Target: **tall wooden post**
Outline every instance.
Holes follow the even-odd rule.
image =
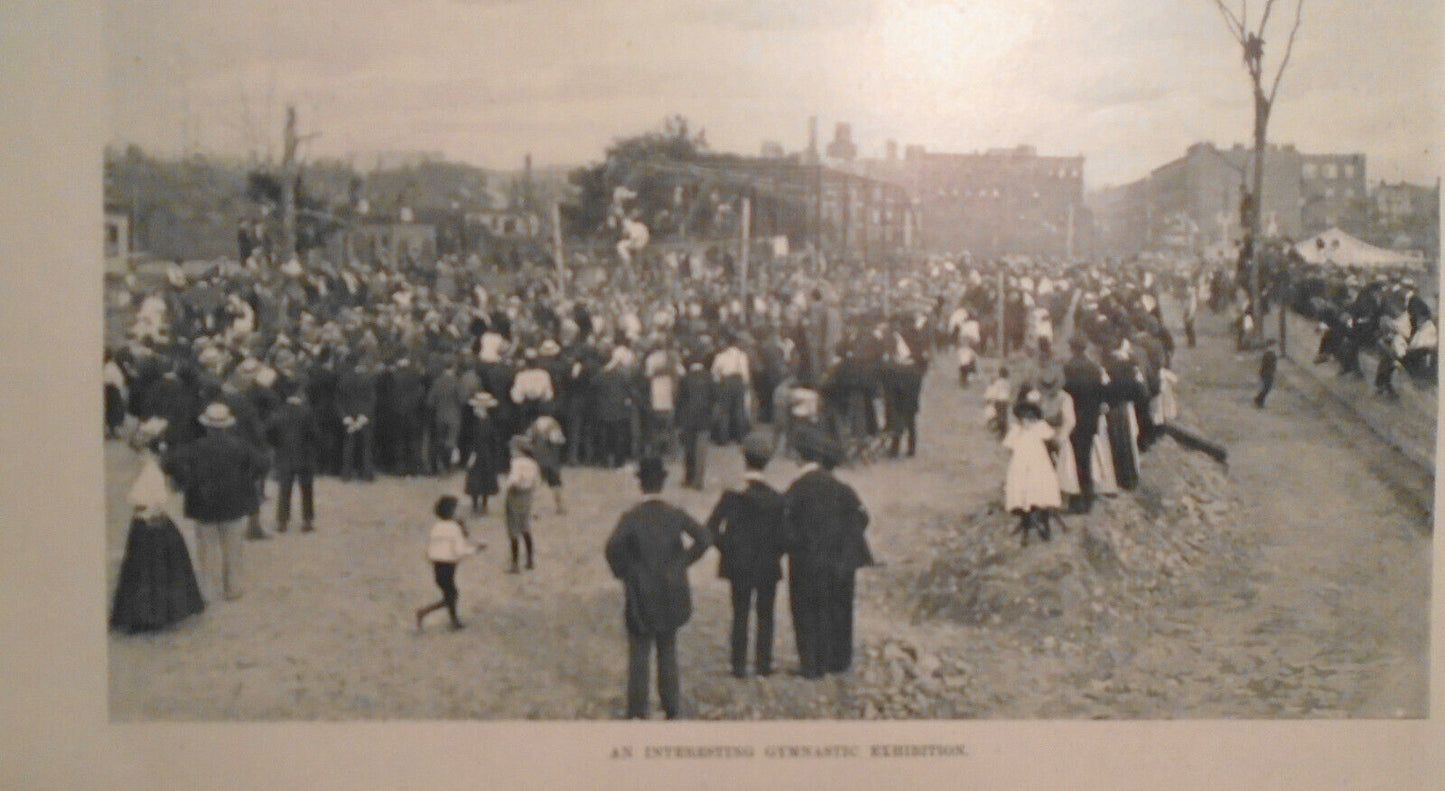
[[[1072,262],[1074,258],[1075,218],[1074,211],[1074,204],[1070,202],[1067,208],[1066,243],[1066,259]]]
[[[740,245],[739,263],[740,287],[745,321],[750,327],[751,323],[751,307],[749,295],[749,265],[751,210],[751,200],[745,196],[742,201],[741,214]]]
[[[815,213],[814,240],[815,248],[821,255],[822,249],[823,203],[823,167],[820,160],[815,166]]]
[[[299,142],[296,130],[296,113],[294,105],[288,105],[286,109],[286,119],[283,134],[283,156],[281,164],[282,198],[282,235],[280,249],[281,258],[289,260],[296,255],[296,206],[295,183],[296,175],[294,161]]]
[[[885,278],[883,300],[883,308],[884,318],[887,319],[891,313],[891,297],[893,265],[893,256],[885,250],[884,272]]]
[[[1283,357],[1287,357],[1287,310],[1288,306],[1286,300],[1290,296],[1287,289],[1286,293],[1280,295],[1280,302],[1276,306],[1279,313],[1279,356]],[[1290,283],[1287,274],[1285,282]],[[1281,267],[1285,265],[1282,260]]]
[[[562,239],[559,203],[554,201],[551,206],[552,236],[555,262],[559,279],[559,291],[564,298],[567,294],[568,288],[564,249]]]
[[[1004,322],[1005,289],[1006,275],[1006,270],[1001,268],[999,274],[996,317],[997,317],[997,337],[1000,361],[1003,361],[1006,357]]]

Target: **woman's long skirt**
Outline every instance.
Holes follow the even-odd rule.
[[[204,604],[184,538],[170,518],[164,514],[149,520],[137,516],[131,523],[114,598],[110,624],[116,631],[135,632],[161,629],[203,610]]]

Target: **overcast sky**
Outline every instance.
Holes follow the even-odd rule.
[[[511,170],[530,151],[538,165],[596,162],[611,139],[651,128],[676,112],[703,128],[714,150],[756,153],[762,140],[779,140],[789,151],[805,147],[808,117],[817,115],[825,144],[838,121],[851,122],[863,156],[881,155],[886,139],[957,152],[1030,143],[1046,154],[1084,154],[1089,187],[1138,179],[1199,141],[1248,143],[1252,122],[1247,74],[1212,0],[501,0],[359,0],[301,3],[266,0],[108,0],[110,138],[173,154],[191,144],[206,152],[235,153],[278,147],[283,106],[295,102],[303,130],[322,134],[303,151],[312,156],[383,150],[437,150],[451,158]],[[1312,153],[1364,152],[1370,179],[1433,181],[1440,175],[1442,0],[1304,0],[1304,20],[1271,125],[1271,138]],[[1295,0],[1280,0],[1265,48],[1270,64],[1282,54]]]

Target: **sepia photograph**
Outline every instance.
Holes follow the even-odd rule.
[[[831,787],[1436,788],[1434,555],[1444,4],[1418,0],[1366,7],[1344,0],[433,0],[93,2],[7,9],[0,67],[6,97],[0,437],[0,556],[5,558],[1,776],[21,787]]]
[[[1365,12],[1337,0],[1039,2],[559,3],[552,2],[106,3],[103,405],[109,716],[112,721],[456,720],[675,718],[714,720],[1413,718],[1426,717],[1439,300],[1438,8],[1424,1]]]

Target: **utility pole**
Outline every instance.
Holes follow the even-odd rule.
[[[283,134],[283,156],[280,167],[282,184],[282,226],[281,253],[288,260],[296,256],[296,183],[299,173],[296,158],[300,144],[319,137],[320,133],[298,134],[295,105],[288,105],[286,109],[286,119]]]
[[[1074,206],[1071,201],[1067,207],[1066,242],[1066,258],[1071,261],[1074,259],[1074,246],[1075,224]]]
[[[821,254],[822,248],[823,200],[823,166],[820,158],[815,165],[815,210],[814,241],[816,250]]]
[[[568,291],[566,272],[565,253],[562,238],[559,202],[553,201],[551,209],[552,232],[555,261],[559,280],[558,284],[560,294],[565,297]]]
[[[1004,263],[1000,262],[1000,269],[999,273],[996,316],[997,337],[1000,361],[1006,360],[1004,317],[1006,272]]]
[[[751,210],[751,200],[745,196],[742,201],[741,216],[739,268],[740,278],[740,291],[742,299],[745,322],[751,326],[752,314],[749,293],[749,261]]]

